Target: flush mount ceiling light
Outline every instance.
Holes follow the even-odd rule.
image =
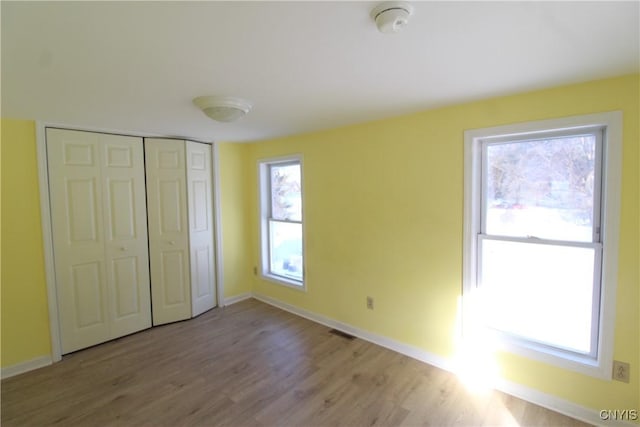
[[[214,120],[221,122],[232,122],[242,117],[248,113],[252,106],[249,102],[241,98],[235,97],[209,96],[202,96],[194,99],[193,103],[198,107],[209,117]]]
[[[396,33],[403,29],[407,25],[409,18],[413,12],[413,8],[408,2],[394,1],[390,1],[379,4],[372,10],[371,14],[380,32],[385,33]]]

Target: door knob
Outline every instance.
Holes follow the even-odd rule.
[[[127,247],[126,246],[122,246],[121,248],[120,246],[120,251],[126,251],[127,249]]]
[[[172,240],[168,242],[170,245],[175,245],[175,241]]]

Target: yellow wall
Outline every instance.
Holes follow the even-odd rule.
[[[221,213],[223,228],[222,233],[223,251],[224,297],[233,297],[251,292],[251,282],[249,278],[251,271],[251,254],[247,244],[248,237],[247,195],[245,188],[249,186],[247,179],[245,155],[247,146],[240,144],[219,144],[219,162],[221,187],[220,196]]]
[[[301,152],[304,158],[306,293],[254,278],[253,291],[290,304],[417,347],[445,358],[452,358],[456,350],[456,332],[462,283],[463,205],[463,132],[469,129],[622,109],[624,117],[622,212],[620,222],[619,274],[614,358],[633,363],[631,384],[600,380],[508,354],[498,355],[499,369],[507,379],[594,409],[613,408],[638,408],[640,401],[639,371],[640,349],[638,246],[639,186],[639,75],[625,77],[476,102],[348,127],[250,144],[247,163],[250,167],[248,183],[252,265],[257,265],[259,257],[259,229],[256,187],[258,159]],[[366,310],[365,297],[375,297],[375,311]]]
[[[43,252],[34,122],[2,119],[1,134],[1,192],[2,196],[1,215],[2,240],[1,245],[1,366],[6,367],[51,354]]]

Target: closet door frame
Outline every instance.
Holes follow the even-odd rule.
[[[39,364],[35,368],[62,360],[62,351],[56,281],[55,276],[52,223],[51,217],[48,168],[46,145],[46,128],[55,128],[80,131],[138,137],[157,137],[153,135],[142,133],[136,134],[110,129],[88,128],[65,124],[40,121],[36,121],[36,148],[40,198],[40,207],[43,242],[43,249],[49,317],[51,352],[51,362]],[[213,167],[214,237],[217,292],[218,306],[225,307],[222,246],[222,231],[220,201],[220,189],[219,156],[218,145],[214,142],[203,142],[212,144]],[[184,140],[193,140],[185,137]]]

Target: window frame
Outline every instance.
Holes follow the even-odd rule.
[[[463,339],[478,334],[487,334],[499,349],[599,378],[610,379],[613,356],[613,340],[615,317],[615,301],[617,278],[622,152],[622,112],[610,112],[530,122],[464,131],[464,199],[463,300],[462,329]],[[597,310],[597,327],[592,329],[592,337],[596,337],[592,354],[586,355],[539,343],[483,327],[479,328],[475,322],[478,318],[478,298],[477,291],[480,263],[479,243],[485,230],[486,210],[482,198],[484,194],[483,163],[487,144],[493,142],[536,139],[550,135],[559,136],[589,131],[602,127],[602,140],[595,144],[601,146],[601,165],[595,164],[596,171],[601,173],[601,187],[593,190],[600,201],[600,209],[594,208],[594,228],[591,241],[585,245],[601,245],[600,256],[595,255],[601,269],[596,266],[594,276],[600,275],[599,301],[593,304],[593,316]],[[575,243],[540,238],[534,243],[547,244],[570,244]],[[518,241],[517,237],[507,236],[508,241]],[[598,218],[600,222],[600,230],[596,230]]]
[[[477,263],[478,277],[482,277],[482,243],[487,240],[562,247],[571,247],[594,250],[593,292],[592,297],[590,339],[593,344],[590,352],[585,353],[531,339],[527,339],[504,331],[496,332],[505,336],[501,339],[513,341],[519,345],[534,348],[543,348],[547,351],[565,355],[575,359],[588,361],[597,357],[599,327],[601,283],[601,270],[602,258],[601,229],[602,159],[602,150],[604,138],[604,130],[603,125],[583,128],[558,131],[554,130],[532,134],[527,133],[517,137],[511,136],[487,137],[479,139],[480,149],[480,218],[477,248],[478,248],[478,259]],[[579,136],[582,134],[595,136],[594,180],[592,229],[590,241],[568,240],[555,239],[549,237],[527,236],[518,236],[489,233],[487,224],[488,218],[488,204],[487,200],[489,168],[488,151],[490,147],[505,144],[516,144],[538,140],[555,139]]]
[[[260,277],[269,281],[296,289],[306,291],[305,272],[305,254],[304,205],[304,184],[303,161],[302,155],[297,154],[293,155],[259,160],[258,165],[260,216]],[[298,280],[292,277],[281,275],[271,271],[271,247],[270,243],[271,235],[271,222],[300,224],[302,237],[302,279]],[[299,165],[300,169],[301,205],[301,216],[300,221],[288,219],[277,219],[273,218],[272,211],[273,207],[272,202],[271,171],[273,166],[286,166],[289,165]]]

